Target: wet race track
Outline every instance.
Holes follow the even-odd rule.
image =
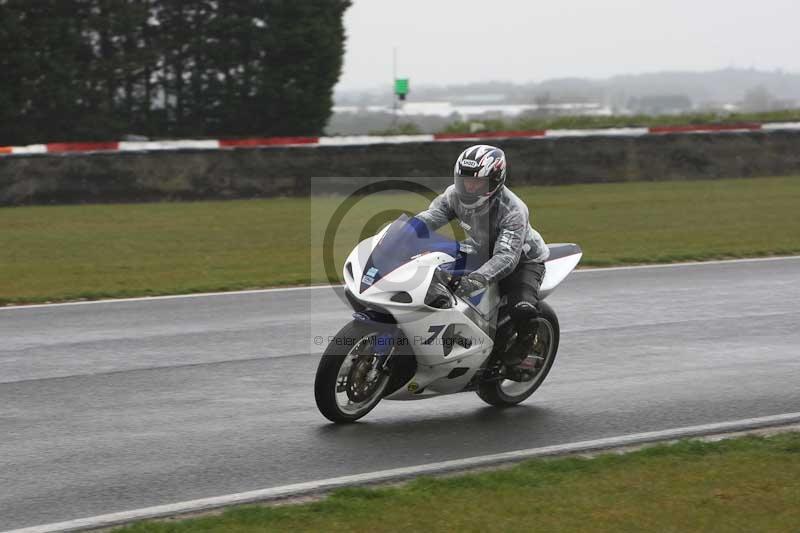
[[[364,472],[619,435],[800,411],[800,258],[575,272],[548,300],[560,316],[562,335],[558,359],[544,386],[522,406],[505,410],[490,409],[473,392],[418,402],[384,402],[360,423],[342,427],[330,425],[315,409],[312,386],[321,347],[314,344],[313,337],[333,335],[351,314],[329,287],[179,298],[0,309],[0,530]]]

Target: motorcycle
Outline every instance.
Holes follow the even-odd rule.
[[[336,423],[354,422],[369,413],[382,400],[419,400],[441,395],[472,391],[490,405],[501,407],[515,405],[530,397],[541,385],[552,367],[558,348],[560,332],[558,318],[548,303],[540,301],[534,340],[526,345],[523,364],[508,367],[501,356],[519,340],[496,282],[476,293],[462,297],[456,295],[459,280],[471,271],[470,258],[475,256],[469,246],[429,230],[421,220],[403,215],[374,236],[359,243],[346,259],[343,270],[345,297],[354,311],[353,320],[330,339],[318,365],[314,387],[317,407],[325,417]],[[540,292],[541,300],[547,297],[579,263],[583,251],[577,244],[551,244]]]

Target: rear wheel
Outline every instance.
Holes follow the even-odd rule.
[[[555,360],[560,336],[560,330],[557,316],[551,307],[542,301],[539,305],[540,310],[539,329],[530,355],[534,360],[534,365],[529,378],[524,381],[515,381],[507,379],[495,379],[483,382],[478,385],[477,393],[480,398],[490,405],[502,407],[518,404],[528,398],[539,388],[549,372]]]
[[[388,335],[385,325],[370,322],[355,320],[340,330],[329,344],[318,365],[315,382],[315,399],[319,410],[325,417],[334,422],[341,423],[353,422],[366,415],[378,404],[389,384],[391,376],[389,371],[381,368],[385,360],[393,356],[398,347],[394,335]]]

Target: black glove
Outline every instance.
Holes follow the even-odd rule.
[[[466,276],[461,278],[459,285],[456,291],[456,295],[460,297],[465,298],[480,290],[485,288],[487,284],[487,280],[483,275],[473,272]]]

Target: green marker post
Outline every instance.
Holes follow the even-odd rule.
[[[401,79],[395,79],[395,93],[400,100],[404,101],[409,92],[409,78],[403,78]]]

